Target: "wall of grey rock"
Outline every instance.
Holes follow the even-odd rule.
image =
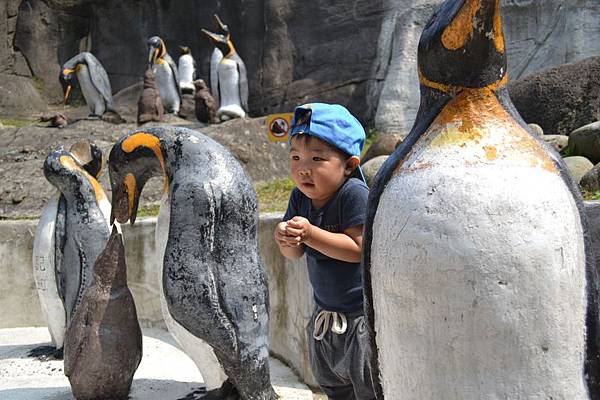
[[[282,217],[281,213],[261,214],[259,229],[259,250],[269,278],[270,322],[270,351],[277,357],[293,368],[308,385],[317,386],[310,371],[305,327],[314,306],[304,257],[296,262],[288,262],[280,254],[272,238],[273,230]],[[0,296],[0,328],[35,326],[45,326],[33,278],[32,265],[32,249],[37,220],[22,220],[18,221],[0,221]],[[154,256],[155,252],[154,239],[155,218],[141,218],[134,226],[126,225],[122,226],[126,253],[128,285],[134,297],[139,321],[142,326],[165,327],[162,317],[158,289],[158,265]]]
[[[145,40],[149,35],[159,35],[165,38],[172,55],[177,56],[176,45],[188,45],[196,59],[201,77],[207,78],[209,59],[212,48],[199,29],[213,27],[211,17],[216,11],[230,26],[237,49],[245,61],[249,73],[251,115],[257,115],[289,109],[299,103],[316,100],[338,102],[346,105],[367,125],[377,127],[380,131],[405,133],[411,127],[419,99],[416,69],[416,46],[424,23],[441,0],[347,0],[338,2],[285,0],[229,0],[225,1],[165,0],[8,0],[0,8],[0,37],[6,33],[7,42],[0,41],[0,70],[19,76],[34,75],[38,80],[37,86],[50,101],[59,102],[61,93],[57,78],[61,63],[80,50],[92,50],[104,64],[117,91],[138,82],[144,69],[147,58]],[[597,0],[505,0],[502,2],[511,79],[516,79],[538,70],[600,54],[600,6]]]

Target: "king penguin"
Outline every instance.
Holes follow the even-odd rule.
[[[181,104],[181,94],[179,84],[178,70],[176,65],[171,57],[168,53],[164,42],[159,36],[153,36],[148,39],[147,43],[149,51],[148,60],[149,66],[155,74],[157,83],[159,88],[160,95],[165,111],[169,113],[178,114]]]
[[[107,73],[98,59],[92,54],[88,52],[83,52],[78,54],[63,64],[61,75],[61,79],[66,85],[64,96],[64,102],[67,103],[73,85],[72,80],[74,74],[75,74],[85,100],[90,110],[90,117],[101,117],[107,110],[117,113],[114,107],[110,82]]]
[[[247,400],[271,400],[277,397],[270,383],[268,356],[268,295],[266,274],[258,253],[257,231],[258,223],[256,196],[251,183],[238,161],[223,147],[208,137],[188,129],[177,127],[166,127],[133,131],[118,140],[112,149],[109,158],[109,167],[113,197],[112,219],[122,222],[135,221],[141,191],[148,178],[157,175],[164,175],[166,194],[159,215],[156,231],[157,255],[162,263],[162,283],[169,327],[170,321],[195,340],[194,349],[206,356],[193,358],[205,379],[228,378],[219,389],[210,391],[207,398],[239,398]],[[207,385],[215,387],[215,380]],[[221,367],[223,372],[215,373]]]
[[[418,64],[421,93],[420,108],[410,134],[383,165],[377,175],[369,198],[364,240],[365,307],[373,351],[373,362],[379,370],[378,398],[469,400],[482,399],[598,399],[598,277],[593,263],[586,219],[580,194],[559,156],[530,133],[508,97],[506,59],[499,0],[447,0],[439,7],[425,27],[418,48]]]
[[[79,232],[67,232],[67,209],[73,210],[75,206],[67,206],[67,198],[60,192],[51,198],[43,210],[35,232],[33,247],[33,274],[43,314],[47,323],[51,338],[52,347],[44,346],[34,349],[29,354],[33,356],[48,356],[61,357],[67,321],[67,315],[65,309],[65,280],[70,278],[64,274],[68,268],[64,265],[65,242],[70,241],[66,237]],[[84,139],[75,143],[70,149],[68,154],[60,153],[65,156],[66,164],[80,164],[87,173],[86,177],[97,192],[93,200],[97,202],[104,219],[98,223],[108,226],[110,214],[110,204],[103,191],[97,184],[97,179],[101,174],[103,162],[102,152],[98,147]],[[77,219],[83,219],[77,214]],[[66,168],[63,174],[68,173]]]
[[[196,79],[196,67],[195,62],[190,49],[186,46],[180,46],[181,54],[178,61],[179,83],[182,93],[188,93],[193,94],[195,89],[193,81]]]
[[[223,55],[217,65],[218,53],[213,53],[211,60],[211,90],[215,98],[219,104],[219,108],[217,112],[217,117],[224,121],[233,118],[240,118],[245,116],[248,109],[248,85],[246,68],[244,62],[238,54],[231,39],[231,35],[227,26],[221,23],[217,16],[215,16],[225,34],[215,33],[202,29],[202,33],[206,34]]]

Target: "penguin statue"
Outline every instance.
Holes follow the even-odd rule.
[[[66,333],[64,358],[64,373],[68,377],[74,397],[78,400],[91,400],[102,399],[127,400],[129,394],[134,374],[142,358],[142,333],[138,322],[136,310],[132,295],[127,285],[125,254],[121,235],[114,226],[106,247],[98,257],[94,265],[91,283],[84,293],[80,304],[75,313]]]
[[[69,198],[78,197],[76,204],[68,203],[67,197],[60,192],[49,201],[43,210],[35,232],[33,247],[33,274],[43,314],[47,323],[51,338],[52,345],[35,348],[29,354],[30,356],[62,358],[62,351],[67,320],[65,298],[73,299],[77,291],[76,284],[65,272],[88,265],[77,257],[73,257],[73,249],[65,248],[65,244],[72,246],[74,242],[87,240],[81,233],[88,230],[83,226],[88,217],[87,208],[100,208],[102,219],[94,219],[90,221],[91,226],[104,226],[107,230],[110,213],[110,204],[103,191],[97,182],[97,178],[101,175],[102,163],[102,154],[99,148],[84,139],[74,144],[69,152],[63,151],[51,153],[47,160],[56,158],[58,154],[65,157],[57,173],[64,177],[52,179],[67,179],[69,175],[80,174],[88,180],[82,186],[90,186],[94,189],[93,198],[82,188],[78,189],[72,185],[63,189],[71,192]],[[86,243],[79,249],[83,258],[95,257],[99,250],[91,243]],[[67,210],[74,219],[67,222]],[[90,200],[80,211],[76,208]],[[79,165],[83,166],[85,174],[79,171]],[[75,165],[76,171],[69,170],[71,165]],[[79,191],[85,192],[87,197],[83,198]],[[68,286],[70,291],[68,295],[64,292]],[[79,271],[73,277],[78,280]],[[68,266],[66,262],[78,264]],[[53,173],[49,169],[46,175]],[[67,226],[73,229],[67,231]]]
[[[140,125],[151,121],[160,122],[163,116],[164,110],[155,76],[151,69],[147,69],[144,74],[143,83],[143,89],[138,100],[138,108],[137,123]]]
[[[216,115],[218,107],[203,79],[194,80],[195,90],[194,98],[195,102],[195,111],[196,117],[200,122],[214,124],[219,122]]]
[[[65,85],[64,100],[65,104],[67,103],[73,86],[73,77],[75,74],[85,100],[90,110],[90,117],[101,117],[108,110],[116,113],[113,102],[110,82],[107,73],[98,59],[92,54],[88,52],[83,52],[78,54],[63,64],[61,75],[61,82]]]
[[[219,108],[217,112],[217,117],[222,120],[245,117],[248,107],[248,84],[245,64],[235,49],[228,28],[225,34],[215,33],[202,29],[202,32],[205,33],[224,56],[220,60],[214,70],[213,60],[211,57],[211,81],[213,93],[218,92],[218,96]]]
[[[214,371],[220,367],[228,379],[219,388],[208,393],[209,398],[275,399],[276,395],[270,383],[268,356],[268,301],[267,278],[258,253],[257,233],[258,221],[256,198],[252,185],[238,161],[222,146],[206,136],[186,128],[166,127],[133,131],[118,140],[112,149],[109,158],[109,167],[113,197],[113,212],[111,218],[120,222],[135,221],[140,195],[146,181],[154,175],[165,176],[166,193],[159,216],[156,230],[157,254],[162,262],[162,280],[167,326],[175,324],[180,331],[186,331],[195,341],[192,350],[211,356],[194,358],[203,376],[218,378]],[[207,382],[210,389],[222,382]],[[219,360],[216,366],[209,359]]]
[[[219,48],[215,46],[211,54],[210,63],[210,85],[211,93],[216,102],[218,106],[220,100],[219,97],[218,72],[218,68],[219,64],[223,57],[223,54]],[[221,31],[219,32],[224,35],[229,35],[229,30],[228,26],[221,21],[217,14],[214,14],[213,17],[216,27]]]
[[[154,36],[149,38],[147,42],[149,50],[149,54],[148,58],[149,66],[156,76],[156,80],[159,88],[160,95],[165,111],[169,113],[178,114],[181,104],[181,96],[179,84],[178,70],[176,65],[171,57],[168,53],[164,42],[159,36]]]
[[[500,17],[500,0],[447,0],[439,7],[423,30],[418,49],[418,66],[421,91],[420,108],[411,132],[379,170],[370,194],[364,241],[365,307],[373,349],[373,363],[379,368],[378,398],[469,400],[480,399],[598,399],[598,283],[580,194],[558,154],[531,134],[512,104],[507,91],[506,51]]]
[[[178,61],[179,85],[183,94],[189,93],[193,94],[195,89],[193,82],[196,78],[196,66],[190,48],[185,46],[180,46],[181,54]]]

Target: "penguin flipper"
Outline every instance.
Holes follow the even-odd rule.
[[[66,277],[65,277],[63,265],[64,255],[64,249],[66,241],[66,198],[61,194],[58,201],[58,205],[55,226],[54,238],[55,246],[55,255],[54,259],[56,284],[59,295],[64,304],[66,295],[65,290],[66,287],[65,282]]]
[[[173,74],[174,83],[177,90],[180,101],[182,100],[181,91],[181,89],[179,85],[179,77],[178,68],[176,64],[173,59],[172,59],[168,53],[166,53],[163,57],[163,58],[167,63],[171,69]]]
[[[94,86],[103,97],[109,110],[114,111],[113,101],[110,81],[104,68],[96,57],[89,53],[83,53],[90,73],[90,78]]]
[[[210,65],[210,80],[211,88],[210,86],[211,93],[216,103],[218,109],[220,102],[219,92],[219,88],[218,67],[223,57],[222,53],[216,46],[211,56]]]
[[[237,65],[239,76],[239,90],[241,105],[244,110],[248,113],[248,86],[247,73],[245,65],[241,58],[237,57],[236,63]]]

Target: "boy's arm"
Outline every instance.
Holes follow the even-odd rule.
[[[305,218],[297,216],[288,221],[286,231],[291,236],[295,236],[298,243],[302,243],[332,258],[348,262],[356,263],[361,261],[363,225],[354,226],[346,229],[341,233],[333,233],[322,229],[313,225]]]
[[[278,245],[280,251],[283,256],[288,259],[293,260],[300,258],[304,254],[305,250],[305,246],[299,242],[297,238],[288,235],[286,231],[287,226],[287,222],[279,222],[276,227],[274,232],[275,240]]]

